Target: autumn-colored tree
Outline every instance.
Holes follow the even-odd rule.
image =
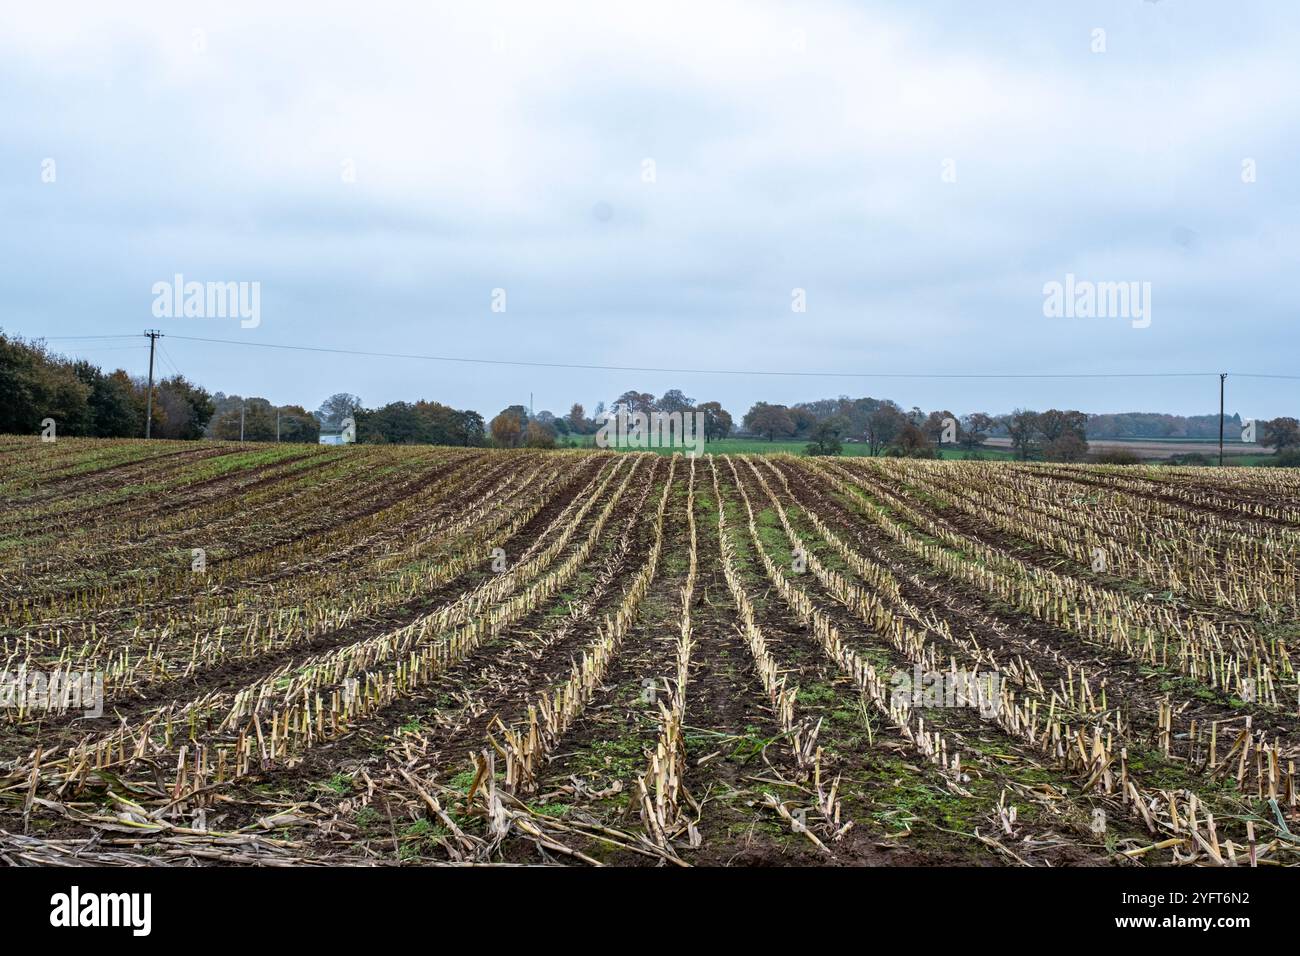
[[[525,430],[524,442],[527,447],[532,448],[551,449],[556,447],[556,433],[550,425],[537,420],[529,421]]]
[[[1263,423],[1262,445],[1276,448],[1281,453],[1284,449],[1300,447],[1300,421],[1293,417],[1279,417]]]
[[[1078,462],[1084,460],[1088,451],[1088,443],[1076,431],[1066,430],[1043,446],[1043,456],[1045,460],[1057,462]]]
[[[1080,411],[1072,410],[1064,411],[1056,409],[1049,409],[1038,415],[1037,428],[1045,442],[1050,443],[1055,441],[1068,433],[1072,433],[1086,444],[1087,414]]]
[[[809,435],[818,423],[818,417],[806,408],[796,405],[787,410],[794,428],[793,433],[795,437],[801,437]]]
[[[916,458],[934,458],[936,453],[934,446],[921,426],[910,420],[906,419],[890,447],[899,457]]]
[[[951,411],[945,410],[932,412],[928,415],[923,426],[923,430],[930,441],[935,444],[944,444],[945,431],[951,429],[951,437],[952,443],[960,442],[960,424],[957,418]]]
[[[612,404],[623,408],[630,414],[638,412],[648,414],[656,410],[656,404],[654,395],[650,393],[640,392],[629,390],[620,395]]]
[[[767,436],[769,441],[773,441],[778,434],[784,437],[794,434],[795,425],[786,406],[757,402],[744,416],[743,422],[745,429],[754,434]]]
[[[518,447],[521,441],[523,430],[518,418],[512,415],[500,414],[492,419],[489,428],[493,443],[499,447],[509,448]]]
[[[523,442],[528,419],[527,412],[522,406],[515,405],[505,409],[491,420],[489,428],[494,444],[500,447],[511,448],[519,447]]]

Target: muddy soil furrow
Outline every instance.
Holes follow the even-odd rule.
[[[290,528],[289,540],[328,530],[339,521],[367,517],[455,470],[462,460],[430,459],[431,472],[414,468],[370,483],[359,501],[354,494],[357,475],[363,472],[362,461],[320,459],[304,461],[273,476],[265,476],[229,494],[206,492],[191,503],[170,509],[156,508],[133,526],[124,514],[107,515],[106,520],[130,533],[121,535],[127,543],[106,545],[102,540],[91,546],[99,564],[110,569],[120,566],[133,552],[164,551],[180,542],[223,540],[227,528],[249,539],[253,545],[250,554],[285,542],[275,534],[281,526]],[[300,527],[293,526],[302,514],[311,519]],[[331,503],[329,512],[322,512],[319,505],[322,500]],[[79,539],[68,539],[68,548],[79,547]],[[171,515],[164,522],[154,520],[163,512]]]
[[[329,525],[289,526],[285,533],[269,534],[259,527],[254,543],[246,547],[240,545],[208,555],[208,569],[199,576],[191,571],[188,551],[180,554],[180,569],[152,566],[147,569],[155,574],[155,588],[166,596],[154,601],[131,600],[125,587],[115,588],[112,580],[95,583],[96,615],[105,621],[131,611],[130,628],[149,626],[151,614],[184,604],[190,604],[196,618],[208,603],[237,601],[244,604],[264,586],[302,574],[318,574],[324,569],[392,547],[401,547],[403,537],[436,529],[439,516],[445,521],[454,516],[457,508],[470,509],[475,501],[459,497],[478,484],[463,485],[468,460],[442,467],[425,475],[416,489],[387,492],[350,513],[344,510],[332,515]],[[222,539],[220,529],[208,528],[187,543]],[[329,548],[331,539],[355,540],[359,533],[373,526],[375,532],[346,546]],[[421,503],[434,494],[437,508],[421,512]],[[389,512],[414,512],[398,521],[384,521]],[[138,596],[141,586],[139,579],[130,584]],[[38,631],[52,625],[38,623],[31,630]],[[113,600],[128,600],[123,606],[108,604]],[[358,578],[364,577],[365,567],[356,567]],[[507,506],[512,498],[502,498],[499,503]],[[279,557],[272,570],[255,570],[269,567]]]
[[[1050,805],[1056,812],[1043,817],[1044,806],[1022,806],[1019,821],[1025,833],[1024,846],[1043,843],[1041,858],[1031,850],[1018,854],[1031,863],[1063,862],[1079,864],[1088,854],[1078,857],[1095,807],[1079,796],[1069,780],[1042,764],[1040,756],[1007,734],[972,707],[924,707],[925,726],[961,746],[963,768],[969,778],[963,786],[972,793],[984,793],[991,801],[1004,792],[1026,795],[1045,785],[1051,789]],[[914,665],[883,638],[870,632],[815,580],[811,573],[798,575],[799,585],[837,625],[842,636],[860,651],[877,661],[880,669],[895,675],[912,673]],[[773,530],[762,546],[788,568],[795,560],[774,519],[768,526]],[[750,473],[741,473],[741,483],[757,511],[766,495]],[[1114,837],[1136,839],[1139,831],[1121,826]],[[1106,852],[1094,850],[1091,861],[1113,863]],[[1064,825],[1069,831],[1069,840],[1061,842],[1057,830]],[[729,487],[740,498],[742,490],[732,482]],[[1066,857],[1055,862],[1053,855],[1062,851]],[[1036,825],[1044,828],[1034,834]]]
[[[299,786],[302,781],[324,780],[337,765],[364,767],[376,778],[383,778],[398,766],[430,780],[451,780],[464,773],[467,754],[484,746],[493,717],[516,718],[528,697],[549,684],[590,639],[598,622],[618,604],[618,581],[641,560],[649,546],[645,501],[652,487],[647,483],[619,523],[619,530],[608,529],[600,553],[593,556],[573,587],[484,645],[420,691],[380,711],[373,719],[347,736],[308,751],[296,766],[276,769],[240,786]],[[387,794],[378,803],[400,802],[398,794]]]
[[[265,652],[252,659],[239,659],[199,672],[198,679],[138,688],[133,696],[116,702],[110,710],[116,719],[131,722],[159,708],[171,706],[200,695],[231,691],[248,686],[296,661],[306,662],[325,653],[363,642],[406,625],[464,594],[489,572],[478,569],[465,572],[432,591],[357,624],[316,636],[279,651]],[[73,714],[38,725],[24,725],[12,730],[0,744],[0,758],[8,758],[23,752],[37,739],[49,747],[52,733],[72,734],[76,731],[78,716]],[[564,511],[575,501],[576,487],[572,487],[548,502],[511,541],[523,542],[520,553],[527,553],[528,543],[536,544]],[[613,492],[612,487],[596,500],[603,501]],[[586,528],[593,519],[589,518],[579,526]],[[57,746],[67,745],[62,739]]]
[[[1146,792],[1155,792],[1155,786],[1179,789],[1183,792],[1196,791],[1207,810],[1211,809],[1222,818],[1247,812],[1246,802],[1235,795],[1222,792],[1223,781],[1200,776],[1175,760],[1160,757],[1152,744],[1141,750],[1134,744],[1126,768],[1127,778],[1140,790],[1148,784],[1154,785]],[[934,636],[936,647],[941,647],[945,655],[958,661],[967,660],[962,665],[975,669],[989,662],[986,649],[975,647],[978,656],[972,657],[966,645],[950,638],[946,631],[926,621],[922,626]],[[1043,690],[1036,679],[1032,684],[1018,679],[1022,694],[1027,698],[1036,693],[1040,703],[1045,702]],[[1095,723],[1106,716],[1107,708],[1103,702],[1103,709],[1081,715],[1086,723]],[[838,597],[826,591],[819,596],[827,602],[838,602]],[[832,618],[843,621],[844,610],[831,611]],[[809,587],[821,593],[822,583],[819,575],[817,583]],[[1119,737],[1122,743],[1123,735],[1117,731],[1113,734],[1108,729],[1107,738]],[[1050,707],[1055,708],[1059,703],[1053,690]],[[1106,719],[1107,727],[1113,726],[1115,721]],[[750,472],[756,481],[758,476],[752,468]]]
[[[106,718],[80,720],[80,708],[32,703],[0,712],[0,829],[109,856],[130,841],[130,859],[172,860],[175,845],[249,848],[240,863],[273,857],[392,864],[1168,866],[1297,863],[1300,826],[1300,720],[1294,709],[1293,625],[1251,613],[1254,594],[1274,609],[1292,592],[1274,564],[1255,566],[1290,549],[1292,482],[1284,473],[916,462],[632,454],[367,446],[344,449],[69,439],[0,441],[0,667],[92,667],[105,673]],[[935,675],[951,680],[996,674],[999,690],[930,694]],[[1117,547],[1109,574],[1093,572],[1077,534]],[[195,577],[178,549],[205,535],[208,573]],[[1140,549],[1185,514],[1188,538]],[[1166,569],[1170,595],[1146,593]],[[1260,703],[1237,699],[1260,681]]]
[[[1300,509],[1300,498],[1289,498],[1275,494],[1253,493],[1241,486],[1230,490],[1223,486],[1182,477],[1161,481],[1138,474],[1124,473],[1122,477],[1124,491],[1200,513],[1242,522],[1261,522],[1292,530],[1300,529],[1300,521],[1285,517],[1276,517],[1261,512],[1268,508]],[[1120,477],[1051,467],[1040,467],[1032,472],[1059,482],[1115,490],[1119,487],[1111,479]],[[1231,498],[1235,500],[1232,505],[1194,500],[1167,490],[1172,487],[1183,489],[1191,493],[1223,499]],[[1129,486],[1145,486],[1139,491]]]
[[[1007,609],[965,582],[947,578],[850,513],[851,504],[838,501],[829,487],[819,485],[815,474],[786,461],[771,465],[789,479],[793,500],[801,509],[812,509],[865,556],[894,570],[901,590],[911,603],[952,623],[957,630],[968,628],[976,632],[983,647],[994,652],[1025,656],[1050,688],[1082,672],[1103,674],[1108,698],[1124,710],[1127,720],[1142,736],[1155,734],[1155,701],[1163,697],[1173,699],[1185,720],[1196,719],[1206,726],[1212,721],[1240,723],[1247,714],[1252,716],[1255,727],[1284,740],[1300,740],[1300,718],[1249,705],[1176,674],[1119,656],[1109,647],[1087,644],[1067,632]],[[796,524],[811,539],[818,533],[799,516],[794,517]]]

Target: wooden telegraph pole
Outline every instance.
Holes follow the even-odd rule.
[[[157,330],[146,330],[143,334],[150,338],[150,354],[149,363],[145,438],[149,439],[151,435],[153,386],[154,378],[154,366],[156,341],[163,335]]]
[[[1227,373],[1220,373],[1220,411],[1219,434],[1219,466],[1222,467],[1224,463],[1224,419],[1225,411],[1224,400],[1225,382]]]

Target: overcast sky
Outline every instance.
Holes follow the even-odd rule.
[[[0,7],[0,328],[143,374],[148,351],[132,340],[53,340],[162,329],[164,374],[175,368],[209,388],[313,407],[333,391],[355,391],[370,405],[424,397],[491,414],[514,402],[562,412],[633,388],[659,393],[673,386],[741,413],[757,398],[786,403],[847,393],[963,412],[1020,406],[1203,413],[1217,410],[1217,379],[1009,380],[823,378],[553,370],[310,354],[182,341],[179,335],[269,343],[579,364],[848,373],[1215,372],[1300,373],[1296,289],[1300,249],[1300,5],[1246,0],[1096,0],[1086,3],[597,2],[593,3],[42,3]],[[260,282],[260,326],[229,318],[154,318],[154,284],[181,273],[187,281]],[[1043,286],[1071,275],[1092,282],[1150,282],[1150,326],[1122,318],[1045,317]],[[1300,381],[1229,379],[1228,409],[1253,418],[1300,412]],[[495,289],[505,289],[505,312],[492,311]]]

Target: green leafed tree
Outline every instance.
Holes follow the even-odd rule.
[[[315,414],[323,428],[341,428],[345,418],[351,417],[355,418],[356,413],[363,408],[361,397],[350,393],[340,392],[332,395],[323,402]]]
[[[700,404],[695,410],[704,414],[704,429],[706,442],[710,442],[725,439],[730,433],[733,427],[733,418],[716,400]]]
[[[841,435],[848,424],[846,420],[839,416],[835,416],[816,423],[812,429],[809,442],[805,449],[806,454],[812,456],[833,456],[842,454]]]

